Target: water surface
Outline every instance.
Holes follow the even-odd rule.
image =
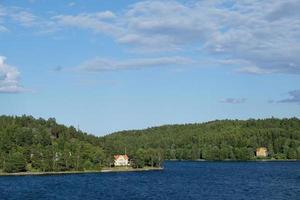
[[[86,199],[152,199],[180,200],[191,199],[245,199],[277,199],[300,200],[300,162],[166,162],[164,171],[110,173],[39,176],[0,177],[0,200],[13,199]]]

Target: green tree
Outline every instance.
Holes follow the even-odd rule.
[[[26,170],[26,162],[22,153],[18,152],[12,152],[10,153],[9,153],[7,158],[5,159],[4,166],[4,172],[12,173],[21,172],[25,172]]]

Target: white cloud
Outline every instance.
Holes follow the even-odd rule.
[[[246,102],[246,99],[244,98],[227,98],[220,100],[221,103],[234,104],[241,104]]]
[[[300,73],[300,60],[299,56],[300,50],[300,18],[289,14],[289,10],[285,8],[285,3],[292,2],[300,7],[300,2],[292,1],[256,1],[252,1],[247,3],[240,1],[234,4],[232,10],[225,10],[226,15],[226,19],[222,25],[224,30],[219,29],[207,43],[206,47],[211,54],[216,55],[225,56],[232,59],[243,60],[248,63],[249,67],[241,66],[240,71],[259,74],[270,73]],[[276,18],[272,16],[272,21],[269,20],[270,14],[279,9],[284,10],[280,12],[281,16]]]
[[[14,67],[7,64],[6,63],[6,58],[2,56],[0,56],[0,93],[17,93],[25,91],[25,89],[21,86],[20,85],[20,72]]]
[[[279,103],[295,103],[300,104],[300,90],[294,90],[289,92],[288,91],[289,98],[287,98],[277,101]]]
[[[89,29],[95,32],[101,32],[108,33],[114,35],[118,34],[121,30],[120,28],[115,25],[111,22],[115,17],[114,13],[113,13],[109,11],[103,11],[105,12],[100,12],[89,14],[86,13],[82,13],[78,15],[60,15],[53,17],[53,18],[59,26],[66,27],[66,26],[84,29]]]
[[[255,66],[251,66],[247,67],[242,67],[236,70],[236,71],[241,73],[256,74],[258,75],[263,74],[269,74],[276,73],[276,71],[271,69],[266,69]]]
[[[226,0],[188,1],[184,3],[172,0],[160,1],[141,1],[130,6],[120,12],[102,11],[90,13],[82,13],[71,15],[60,14],[47,19],[34,15],[27,10],[12,8],[8,9],[0,6],[0,32],[7,31],[7,27],[4,22],[6,17],[12,19],[22,26],[35,28],[42,32],[51,32],[66,28],[77,28],[90,30],[96,33],[103,33],[112,37],[115,41],[139,52],[152,51],[176,51],[177,55],[199,49],[199,57],[214,57],[217,64],[220,59],[232,60],[238,72],[257,74],[268,74],[277,73],[300,74],[300,1],[296,0],[272,0],[230,1]]]
[[[74,2],[70,2],[69,4],[68,2],[68,7],[72,7],[76,6],[76,3]]]
[[[38,21],[37,23],[37,16],[36,16],[29,12],[25,11],[19,11],[21,12],[11,13],[10,15],[12,19],[16,21],[21,25],[27,27],[31,27],[35,25],[37,25]]]
[[[266,17],[269,21],[273,21],[286,18],[295,17],[300,17],[300,11],[299,13],[300,8],[300,4],[298,0],[291,0],[289,1],[277,1],[279,2],[275,4],[274,9],[272,9],[271,13],[270,11]]]
[[[167,48],[174,50],[179,49],[183,46],[190,45],[203,45],[209,38],[211,33],[216,32],[215,20],[222,20],[222,13],[217,13],[213,15],[213,13],[207,13],[206,8],[196,4],[186,5],[173,1],[144,1],[146,2],[141,2],[134,5],[128,10],[123,19],[122,24],[123,28],[127,31],[118,39],[119,42],[131,45],[137,46],[137,45],[152,49],[161,49],[165,50]]]
[[[99,33],[105,33],[110,35],[118,42],[129,46],[139,50],[172,51],[176,50],[187,51],[200,48],[200,54],[224,58],[232,60],[242,60],[248,66],[235,64],[239,72],[260,74],[271,73],[300,73],[300,15],[298,11],[300,7],[300,0],[270,0],[262,1],[258,0],[246,1],[227,1],[223,0],[205,1],[198,1],[185,3],[181,3],[167,0],[168,1],[145,1],[136,3],[131,6],[124,12],[116,14],[112,14],[108,11],[100,13],[100,16],[108,16],[108,20],[101,17],[97,17],[98,13],[84,13],[76,15],[61,15],[54,18],[59,24],[81,28],[89,29]]]
[[[3,24],[3,18],[5,17],[6,13],[4,8],[0,5],[0,32],[7,32],[8,30]]]
[[[51,33],[59,30],[58,26],[53,20],[33,14],[29,9],[25,9],[20,7],[6,6],[7,7],[0,5],[0,32],[7,32],[10,30],[6,27],[8,27],[10,23],[14,23],[19,26],[22,27],[26,28],[30,30],[33,30],[33,33]]]
[[[116,17],[114,13],[110,11],[106,11],[102,12],[99,12],[95,14],[95,18],[96,17],[99,19],[114,19]]]
[[[12,20],[18,24],[19,25],[26,27],[32,27],[39,24],[39,17],[24,9],[19,7],[7,7],[0,5],[0,25],[3,24],[7,23],[7,21]]]
[[[158,57],[156,58],[143,58],[139,59],[119,60],[114,60],[104,59],[98,58],[92,59],[81,64],[79,68],[82,70],[92,72],[111,71],[115,70],[136,69],[147,68],[152,67],[173,66],[188,65],[194,62],[194,61],[188,58],[182,57]]]

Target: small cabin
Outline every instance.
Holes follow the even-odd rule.
[[[268,153],[267,148],[263,147],[260,147],[256,149],[256,156],[259,157],[263,158],[268,156]]]
[[[114,155],[114,166],[128,166],[129,164],[129,159],[127,155],[126,154],[124,155]]]

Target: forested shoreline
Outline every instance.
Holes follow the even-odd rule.
[[[104,167],[110,167],[113,163],[113,155],[127,153],[134,168],[142,168],[146,166],[155,167],[160,167],[165,159],[188,160],[256,160],[255,149],[259,147],[267,147],[269,154],[267,159],[282,160],[293,159],[300,160],[300,120],[296,118],[284,119],[273,118],[257,120],[252,119],[246,120],[218,120],[204,123],[177,125],[168,125],[140,130],[121,131],[101,137],[97,137],[78,130],[72,126],[68,127],[57,123],[54,118],[44,119],[36,119],[31,116],[0,116],[0,172],[10,173],[19,172],[43,172],[100,170]]]

